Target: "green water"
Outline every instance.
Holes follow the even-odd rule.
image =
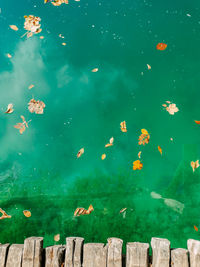
[[[0,221],[0,242],[22,243],[25,237],[33,235],[45,237],[45,245],[54,244],[53,236],[59,233],[61,237],[60,243],[65,243],[66,236],[83,236],[87,242],[106,242],[107,237],[116,236],[126,241],[140,241],[149,242],[152,236],[169,238],[173,247],[186,247],[186,240],[190,238],[199,239],[199,233],[194,230],[194,225],[200,228],[200,173],[198,168],[193,174],[190,162],[199,159],[200,151],[200,126],[193,122],[200,119],[199,99],[200,95],[199,54],[200,32],[199,1],[152,1],[131,0],[117,1],[93,0],[69,1],[69,4],[55,7],[49,3],[45,5],[42,0],[21,1],[8,0],[0,2],[1,11],[0,16],[0,110],[0,207],[13,217]],[[19,37],[26,33],[23,28],[24,16],[31,14],[41,17],[42,32],[28,39]],[[153,190],[164,197],[176,200],[184,204],[184,209],[182,215],[166,205],[162,199],[153,199],[150,194]],[[46,104],[43,115],[31,114],[26,107],[32,97]],[[150,142],[144,147],[138,146],[138,138],[143,127],[150,133]],[[77,207],[87,208],[91,203],[95,210],[89,215],[74,218],[73,214]],[[20,121],[20,115],[31,121],[22,136],[13,126]],[[161,106],[167,100],[175,102],[180,111],[172,116]],[[141,160],[143,164],[143,170],[133,171],[132,165],[141,149]],[[15,111],[11,114],[4,114],[8,103],[13,103]],[[168,43],[165,51],[155,50],[158,42]],[[125,120],[127,124],[127,134],[120,131],[120,122]],[[103,146],[114,136],[114,146],[109,148]],[[23,210],[30,210],[33,215],[29,218],[24,217]],[[76,154],[84,146],[85,152],[78,160]],[[13,24],[18,26],[19,31],[15,32],[8,27]],[[118,212],[126,206],[127,210],[124,216]],[[157,145],[163,148],[163,156],[158,152]],[[34,88],[28,90],[29,84],[35,84]],[[13,55],[11,59],[6,57],[7,52]],[[107,156],[105,160],[100,160],[103,153]],[[95,68],[100,70],[95,73],[90,71]],[[147,70],[147,64],[151,65],[151,70]],[[59,34],[64,35],[64,39],[59,38]],[[67,46],[62,46],[61,42],[66,42]],[[44,35],[43,41],[38,37]]]

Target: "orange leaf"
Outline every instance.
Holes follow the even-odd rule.
[[[194,224],[194,227],[195,231],[198,231],[198,226],[197,228]]]
[[[195,123],[198,124],[200,124],[200,121],[196,121],[195,119]]]
[[[31,217],[31,212],[27,210],[24,210],[23,213],[25,217]]]
[[[162,156],[162,149],[159,145],[158,147],[158,150]]]
[[[140,160],[137,160],[133,162],[133,170],[141,170],[143,167],[143,165]]]
[[[158,49],[156,50],[161,50],[162,51],[166,49],[167,48],[167,44],[163,43],[158,43],[156,47]]]
[[[54,241],[57,242],[60,240],[60,234],[58,234],[54,236]]]

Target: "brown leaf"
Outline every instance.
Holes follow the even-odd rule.
[[[7,109],[5,113],[8,114],[9,114],[13,113],[14,109],[13,108],[13,104],[9,103],[11,104],[8,104]]]
[[[92,205],[90,205],[88,209],[89,210],[87,210],[83,208],[77,208],[74,213],[74,216],[78,216],[88,214],[90,214],[94,209]]]
[[[2,217],[1,215],[0,220],[8,218],[10,218],[12,217],[5,212],[5,211],[0,208],[0,212],[2,213]]]

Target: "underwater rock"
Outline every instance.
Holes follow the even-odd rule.
[[[169,240],[160,238],[153,238],[151,239],[152,255],[152,267],[169,267],[170,257],[170,244]]]
[[[51,246],[46,248],[45,251],[45,267],[60,267],[64,262],[64,257],[65,247],[61,245],[54,245],[56,246]]]
[[[106,244],[106,246],[102,243],[87,243],[89,244],[84,244],[83,251],[83,267],[106,267],[107,257],[107,251],[108,247]]]
[[[23,258],[22,267],[38,267],[42,266],[42,260],[43,242],[43,237],[32,237],[25,239],[24,244]]]
[[[122,265],[122,250],[123,240],[118,238],[109,238],[107,239],[108,243],[108,247],[107,262],[107,267],[121,267]]]
[[[188,252],[188,250],[186,249],[179,248],[177,249],[173,249],[171,252],[171,267],[189,267]]]
[[[5,267],[6,265],[6,261],[8,250],[8,248],[10,244],[2,244],[4,245],[0,245],[0,267]]]
[[[24,245],[20,244],[15,244],[11,245],[9,249],[8,256],[6,264],[6,267],[21,267],[23,252]]]
[[[70,237],[66,238],[66,243],[65,260],[65,267],[81,267],[81,262],[83,246],[84,238],[78,237]]]
[[[149,265],[149,244],[147,243],[133,242],[129,242],[131,243],[127,243],[126,250],[126,267],[148,267]]]
[[[199,267],[200,265],[200,241],[195,240],[191,239],[190,238],[187,242],[188,252],[189,250],[190,263],[190,267]]]

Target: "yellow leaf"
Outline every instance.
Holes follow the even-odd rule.
[[[102,154],[101,158],[103,161],[106,157],[106,154]]]

